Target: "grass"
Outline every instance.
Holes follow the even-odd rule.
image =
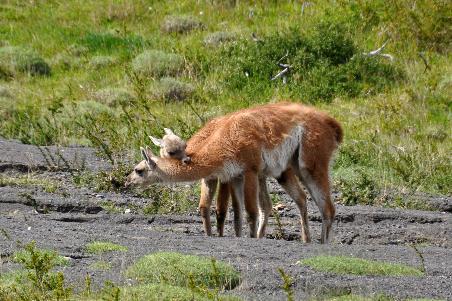
[[[364,296],[352,294],[347,294],[349,295],[345,295],[322,299],[322,300],[335,301],[388,301],[397,300],[397,299],[381,294],[373,296]],[[405,299],[408,301],[422,301],[420,300],[431,301],[437,300],[439,299],[434,299],[422,298],[420,299]]]
[[[194,292],[190,289],[181,287],[164,284],[148,284],[144,285],[135,286],[130,288],[126,288],[121,291],[121,300],[153,300],[157,301],[162,300],[172,300],[185,301],[198,300],[205,301],[209,300],[230,301],[238,301],[242,299],[232,296],[215,296],[215,300],[210,296],[208,296]]]
[[[128,248],[124,246],[110,242],[102,241],[94,241],[92,242],[87,244],[85,248],[88,253],[93,254],[102,254],[108,252],[127,252]]]
[[[6,63],[0,63],[0,83],[14,93],[14,101],[0,97],[0,135],[33,144],[79,144],[96,146],[105,157],[116,164],[126,163],[125,154],[139,160],[139,147],[147,143],[147,135],[159,135],[164,127],[172,128],[186,140],[210,118],[253,105],[284,99],[313,104],[335,116],[344,126],[345,140],[337,156],[334,171],[337,187],[345,190],[343,204],[380,204],[388,192],[424,192],[450,195],[452,178],[450,158],[452,71],[450,48],[450,1],[418,1],[414,7],[411,1],[403,0],[396,3],[381,0],[352,2],[320,0],[302,10],[300,2],[280,1],[268,3],[229,2],[163,1],[149,5],[144,2],[85,1],[81,6],[79,1],[30,2],[12,1],[0,5],[0,39]],[[176,77],[177,82],[190,84],[194,91],[185,102],[172,102],[154,93],[153,88],[165,76]],[[52,71],[45,76],[30,76],[34,69],[27,67],[12,67],[10,63],[19,49],[46,63]],[[113,88],[129,93],[134,98],[99,97],[95,92]],[[384,51],[396,58],[392,61],[379,56],[366,57],[361,54],[378,48],[388,41]],[[277,64],[282,57],[281,63],[292,65],[285,84],[281,79],[270,81],[281,69]]]
[[[164,283],[184,287],[195,287],[199,286],[208,288],[231,289],[238,285],[240,280],[240,274],[231,266],[225,263],[214,261],[210,259],[191,255],[184,255],[179,253],[169,252],[159,252],[147,255],[141,258],[127,270],[126,275],[137,280],[140,283]]]
[[[59,255],[55,251],[38,249],[34,241],[22,247],[24,248],[13,255],[13,260],[21,265],[23,269],[0,276],[0,299],[8,301],[13,300],[58,300],[67,299],[72,293],[72,289],[65,284],[63,272],[54,272],[55,268],[60,265],[65,265],[68,263],[67,259]]]
[[[92,270],[106,271],[111,269],[112,265],[111,263],[101,260],[95,262],[91,264],[90,264],[89,268]]]
[[[14,176],[0,175],[0,187],[3,186],[37,186],[42,187],[45,191],[49,193],[53,193],[60,189],[60,185],[56,182],[48,179],[42,178],[37,177],[29,174],[30,175],[18,176]]]
[[[84,290],[76,289],[65,282],[65,275],[61,272],[54,272],[55,268],[63,264],[67,264],[67,260],[53,251],[36,248],[36,243],[32,242],[24,246],[12,256],[13,260],[21,265],[20,269],[10,272],[0,274],[0,300],[8,301],[19,300],[118,300],[213,300],[236,301],[242,300],[234,296],[226,296],[219,294],[225,284],[221,282],[224,264],[218,263],[218,265],[212,264],[216,280],[212,288],[207,287],[200,283],[196,286],[192,280],[188,286],[175,286],[165,283],[151,283],[120,287],[107,280],[99,290],[93,290],[91,276],[86,276],[85,281],[85,286]],[[106,270],[111,267],[109,263],[102,261],[97,261],[88,268],[96,270]],[[189,279],[194,279],[191,275]],[[191,263],[200,263],[195,261]]]
[[[337,274],[365,275],[388,276],[422,276],[424,273],[418,269],[401,264],[396,264],[358,258],[342,256],[322,256],[313,257],[300,261],[300,264],[308,266],[316,270],[324,272],[329,272]]]

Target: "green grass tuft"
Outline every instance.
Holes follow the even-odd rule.
[[[92,270],[106,271],[111,269],[112,265],[111,263],[101,260],[95,262],[91,264],[90,264],[89,268]]]
[[[418,269],[401,264],[396,264],[358,258],[341,256],[316,256],[300,261],[300,264],[308,266],[316,270],[326,272],[330,272],[338,274],[368,275],[389,276],[422,276],[424,273]]]
[[[86,246],[86,250],[88,253],[95,254],[102,254],[108,252],[115,252],[113,251],[122,252],[127,252],[128,248],[124,246],[117,244],[109,242],[99,241],[93,241],[95,242],[88,243]]]
[[[140,283],[165,283],[178,286],[189,287],[191,282],[195,286],[204,286],[210,288],[227,289],[231,289],[237,286],[240,281],[240,274],[231,265],[221,262],[214,262],[207,258],[171,252],[159,252],[144,256],[126,271],[127,276],[135,279]]]
[[[227,301],[238,301],[242,299],[232,296],[214,296],[217,298],[213,299],[211,296],[198,293],[194,292],[190,289],[181,287],[164,284],[159,284],[149,284],[130,287],[125,288],[121,290],[121,300],[148,300],[152,301],[167,300],[188,301],[197,300],[206,301],[210,300]]]
[[[129,35],[124,37],[110,33],[88,33],[80,40],[80,44],[86,47],[90,52],[99,53],[110,54],[108,53],[123,52],[128,56],[133,53],[140,50],[144,47],[145,43],[142,37],[135,35]]]

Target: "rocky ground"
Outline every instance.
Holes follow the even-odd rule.
[[[72,179],[74,170],[84,169],[88,171],[109,170],[109,164],[96,157],[94,150],[80,147],[59,148],[24,145],[16,141],[0,140],[0,171],[4,177],[19,178],[30,172],[34,178],[56,181],[61,185],[55,190],[31,183],[24,185],[6,182],[0,186],[0,249],[0,274],[16,267],[7,257],[17,249],[17,241],[24,243],[35,240],[39,247],[55,249],[61,254],[70,258],[70,265],[63,268],[66,277],[73,286],[82,286],[85,275],[89,273],[98,285],[109,279],[119,284],[129,283],[122,272],[140,256],[156,251],[177,251],[196,255],[211,256],[230,263],[240,270],[242,277],[242,284],[231,292],[248,300],[285,300],[285,294],[281,288],[282,281],[277,269],[281,267],[294,278],[294,290],[296,300],[324,294],[352,293],[366,295],[382,293],[399,299],[423,297],[452,300],[452,226],[452,197],[422,196],[422,200],[429,202],[437,211],[424,211],[363,206],[337,206],[337,217],[334,226],[334,241],[328,245],[321,245],[316,241],[310,244],[304,244],[299,241],[299,218],[294,203],[273,183],[269,186],[280,195],[283,205],[279,209],[281,220],[280,226],[271,218],[267,239],[234,238],[231,218],[226,226],[226,237],[204,237],[200,218],[197,212],[181,215],[144,215],[139,213],[141,208],[153,200],[140,198],[129,193],[102,193],[74,185]],[[296,264],[299,260],[320,254],[343,255],[407,264],[425,270],[426,275],[422,277],[395,277],[338,275],[314,271],[310,268]],[[128,252],[92,255],[85,251],[85,244],[95,240],[111,241],[128,247]],[[316,208],[310,202],[309,215],[312,237],[319,238],[321,219]],[[89,267],[100,259],[112,262],[112,269],[99,271]],[[107,200],[116,210],[110,210],[104,205]],[[274,239],[281,233],[284,239]]]

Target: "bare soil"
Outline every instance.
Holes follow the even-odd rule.
[[[98,192],[82,187],[76,187],[72,180],[72,171],[80,169],[91,171],[108,170],[110,165],[96,156],[94,149],[79,147],[40,147],[25,145],[15,141],[0,139],[0,171],[4,176],[19,177],[31,172],[35,177],[59,181],[61,188],[51,193],[40,185],[8,186],[0,187],[0,270],[2,274],[18,267],[8,259],[18,247],[17,241],[25,243],[35,240],[39,247],[54,249],[70,259],[70,265],[62,268],[69,283],[77,287],[82,287],[85,276],[89,273],[98,286],[108,279],[120,285],[134,283],[123,275],[124,270],[140,256],[157,251],[174,251],[216,258],[230,263],[242,273],[242,283],[230,293],[248,300],[286,300],[278,270],[279,266],[294,279],[295,300],[327,294],[334,295],[348,293],[367,295],[382,293],[398,299],[415,298],[432,298],[452,300],[452,233],[451,220],[452,197],[448,196],[419,195],[420,199],[431,204],[437,211],[424,211],[362,206],[337,206],[337,215],[333,230],[334,238],[330,245],[321,245],[315,240],[310,245],[299,242],[299,221],[298,212],[294,204],[273,181],[270,188],[281,196],[283,205],[280,209],[281,227],[276,224],[274,217],[270,219],[268,234],[266,239],[237,238],[233,236],[232,220],[229,216],[226,228],[226,237],[204,237],[201,221],[197,212],[180,215],[143,215],[138,212],[153,199],[143,199],[130,193]],[[354,256],[397,263],[402,263],[425,270],[425,277],[397,277],[340,275],[315,271],[308,267],[297,264],[299,260],[321,254]],[[127,246],[128,252],[93,255],[86,252],[85,245],[93,240],[104,240]],[[311,233],[314,239],[319,238],[321,218],[316,207],[310,201],[309,214]],[[101,271],[93,269],[90,265],[100,260],[112,263],[112,269]],[[120,210],[107,210],[103,204],[107,201]]]

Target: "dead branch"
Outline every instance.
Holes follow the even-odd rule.
[[[394,57],[390,54],[381,53],[388,43],[389,41],[388,39],[381,47],[377,49],[366,53],[365,51],[363,54],[365,56],[370,56],[368,57],[375,56],[381,56],[390,59],[392,62],[394,59]]]
[[[271,81],[278,79],[280,77],[284,76],[283,81],[284,82],[285,82],[284,77],[285,79],[285,74],[289,71],[290,67],[290,66],[284,69],[271,79]]]
[[[424,74],[427,70],[431,70],[431,68],[429,64],[428,63],[427,59],[423,53],[421,52],[418,53],[418,54],[422,60],[425,66]]]

